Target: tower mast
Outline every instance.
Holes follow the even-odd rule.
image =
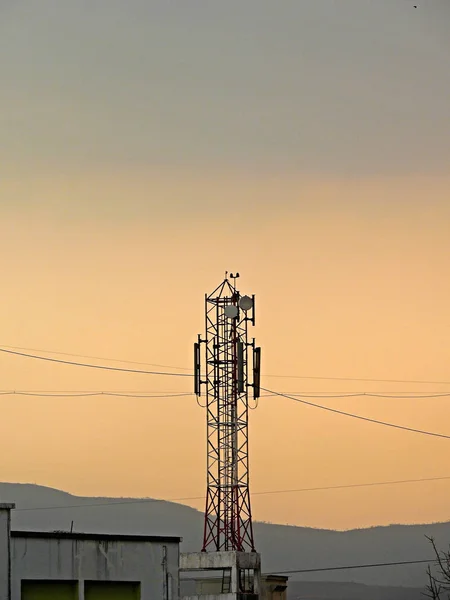
[[[205,312],[206,330],[205,339],[198,338],[195,348],[195,393],[201,397],[202,387],[206,387],[207,439],[207,486],[203,544],[202,551],[222,551],[255,552],[253,532],[249,484],[248,426],[249,390],[253,389],[253,399],[260,398],[260,348],[255,348],[255,340],[248,340],[248,327],[255,324],[255,297],[241,296],[236,286],[237,273],[224,276],[224,281],[209,295],[205,295]],[[202,345],[204,349],[205,365],[203,379],[201,365]],[[250,360],[252,374],[250,378]]]

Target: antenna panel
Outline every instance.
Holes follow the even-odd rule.
[[[200,360],[200,343],[198,342],[194,344],[194,391],[197,396],[201,396],[200,383],[200,373],[201,369]]]
[[[241,341],[237,341],[237,385],[238,393],[243,393],[245,389],[244,383],[244,345]]]
[[[254,399],[258,399],[260,396],[260,386],[261,364],[261,347],[255,347],[253,355],[253,381]]]

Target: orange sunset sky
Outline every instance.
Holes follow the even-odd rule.
[[[0,297],[1,347],[32,348],[49,357],[59,352],[100,358],[84,361],[128,367],[111,359],[166,365],[183,374],[192,364],[192,344],[203,329],[204,294],[220,284],[225,271],[240,271],[240,292],[257,295],[257,325],[254,332],[263,351],[263,386],[280,392],[325,395],[366,392],[405,396],[450,394],[449,346],[450,324],[450,146],[448,128],[450,85],[447,75],[449,3],[425,2],[415,10],[408,1],[323,0],[208,4],[196,0],[186,4],[136,1],[4,3],[0,9],[0,62],[5,92],[0,95],[0,255],[3,284]],[[331,491],[254,494],[253,511],[257,520],[341,529],[391,523],[449,520],[450,441],[392,429],[329,413],[284,398],[266,397],[250,416],[252,492],[439,477],[449,480]],[[205,488],[205,414],[191,395],[172,398],[76,397],[36,397],[1,395],[0,480],[39,483],[82,495],[149,496],[169,499],[203,495]],[[107,372],[49,363],[0,353],[1,391],[131,391],[158,395],[193,391],[190,378]],[[450,436],[450,397],[396,398],[321,398],[318,403],[373,418]],[[320,379],[314,377],[430,381],[422,384]],[[202,510],[203,500],[188,503]]]

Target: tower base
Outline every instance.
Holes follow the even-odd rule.
[[[259,600],[261,592],[261,562],[260,553],[250,552],[223,551],[225,552],[218,552],[182,553],[180,557],[180,572],[190,572],[189,577],[195,579],[195,594],[183,596],[183,600]]]

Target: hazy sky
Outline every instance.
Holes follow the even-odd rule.
[[[2,89],[0,104],[2,131],[1,162],[19,168],[47,168],[53,175],[55,168],[124,168],[170,166],[205,168],[270,169],[304,174],[347,175],[446,173],[450,157],[450,142],[447,130],[450,83],[448,76],[450,7],[446,0],[424,0],[417,10],[409,0],[282,0],[255,0],[223,3],[192,0],[188,3],[139,0],[78,0],[4,1],[0,29]]]
[[[450,385],[340,382],[268,377],[282,375],[450,381],[449,360],[450,311],[450,243],[449,28],[450,6],[446,0],[422,0],[416,10],[408,0],[248,0],[244,3],[117,1],[0,1],[0,264],[4,283],[0,300],[1,344],[187,367],[192,364],[192,344],[203,325],[203,296],[220,282],[225,270],[240,270],[243,293],[257,293],[258,317],[257,338],[263,348],[264,385],[288,392],[450,392]],[[55,399],[4,396],[0,429],[1,479],[47,484],[80,494],[142,495],[173,498],[203,494],[205,483],[205,415],[192,399],[59,398]],[[283,399],[266,398],[251,416],[252,490],[263,491],[449,475],[450,442],[392,430],[326,413]],[[384,523],[447,520],[450,481],[368,489],[253,497],[255,518],[338,529]],[[82,390],[191,391],[190,380],[91,371],[0,355],[1,390]],[[450,398],[404,400],[362,397],[355,399],[321,399],[327,405],[410,426],[450,434]]]

